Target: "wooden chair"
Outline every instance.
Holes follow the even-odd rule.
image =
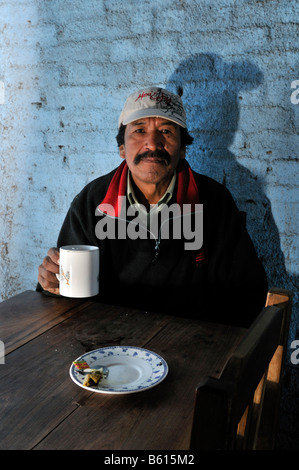
[[[291,292],[280,289],[272,289],[268,294],[266,306],[253,324],[249,329],[223,369],[220,378],[207,377],[199,385],[196,390],[195,404],[190,446],[190,450],[211,449],[273,449],[275,440],[280,397],[281,381],[286,352],[291,310]]]

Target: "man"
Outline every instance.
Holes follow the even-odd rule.
[[[180,97],[161,88],[153,87],[134,93],[127,99],[119,120],[119,132],[117,138],[120,156],[124,160],[118,168],[88,184],[73,201],[59,234],[57,247],[73,244],[96,245],[100,247],[100,293],[98,298],[102,301],[141,308],[147,311],[156,311],[225,323],[248,326],[262,309],[265,303],[267,288],[266,276],[231,195],[225,187],[210,178],[193,172],[185,159],[186,147],[194,140],[187,132],[185,111]],[[59,288],[56,274],[59,270],[59,254],[57,248],[51,248],[39,269],[38,289],[59,295]]]

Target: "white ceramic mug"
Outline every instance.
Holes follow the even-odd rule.
[[[60,247],[60,264],[59,268],[60,272],[58,277],[59,281],[60,295],[68,297],[81,298],[94,296],[98,294],[99,290],[99,248],[95,246],[83,245],[72,245]]]

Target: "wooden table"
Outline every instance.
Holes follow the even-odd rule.
[[[189,450],[195,394],[195,388],[202,377],[207,375],[218,377],[228,358],[244,333],[244,329],[206,323],[185,318],[168,316],[98,303],[90,301],[50,297],[36,291],[27,291],[0,304],[0,338],[5,348],[5,363],[0,365],[0,449],[49,449],[160,450]],[[162,356],[168,364],[169,372],[165,380],[153,388],[138,393],[118,395],[99,394],[79,387],[70,379],[69,370],[73,360],[88,351],[110,345],[122,345],[144,347]]]

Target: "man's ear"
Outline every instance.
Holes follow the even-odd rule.
[[[124,144],[123,144],[119,146],[119,153],[120,157],[124,159],[125,157],[125,148]]]
[[[181,147],[180,152],[180,159],[184,159],[186,156],[186,147]]]

